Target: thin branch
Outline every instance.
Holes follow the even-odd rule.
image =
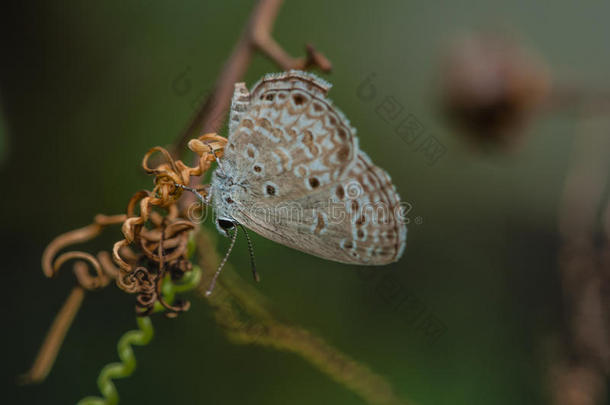
[[[52,324],[30,370],[19,377],[19,383],[23,384],[38,383],[44,380],[50,371],[53,365],[65,336],[77,313],[82,303],[85,293],[85,289],[78,284],[72,290]]]
[[[320,337],[299,326],[279,320],[268,307],[265,297],[247,283],[227,263],[223,278],[219,279],[213,294],[207,295],[207,287],[214,276],[215,265],[220,259],[215,249],[216,237],[205,228],[201,228],[198,234],[197,241],[200,265],[203,272],[198,294],[206,298],[214,311],[214,316],[218,324],[223,327],[229,338],[235,343],[259,345],[293,353],[307,361],[321,372],[361,397],[365,402],[374,405],[405,405],[413,403],[399,397],[387,380],[363,364],[343,353]]]
[[[602,253],[595,243],[598,215],[602,207],[604,189],[608,180],[610,142],[605,134],[607,128],[590,128],[591,121],[585,121],[575,142],[572,160],[565,182],[564,194],[559,213],[559,225],[562,242],[559,259],[563,287],[567,332],[562,343],[562,352],[552,368],[552,387],[553,403],[557,405],[589,405],[605,403],[607,396],[605,382],[610,372],[610,316],[604,284],[608,282],[602,267]]]
[[[229,106],[235,83],[239,82],[245,74],[255,51],[260,51],[272,60],[283,70],[300,69],[316,66],[324,71],[330,71],[332,66],[326,57],[320,53],[311,45],[306,46],[307,56],[303,58],[293,58],[273,39],[271,34],[273,26],[283,0],[260,0],[253,10],[247,25],[229,58],[222,69],[211,93],[199,108],[190,122],[174,143],[173,155],[176,156],[185,150],[187,142],[193,135],[219,131]]]

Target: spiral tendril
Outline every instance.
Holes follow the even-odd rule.
[[[154,330],[150,316],[136,317],[136,319],[139,329],[127,331],[119,340],[117,346],[117,351],[121,362],[110,363],[103,367],[98,377],[97,384],[103,397],[86,397],[80,400],[76,405],[115,405],[119,403],[119,395],[113,380],[131,377],[136,368],[136,360],[132,345],[145,346],[149,344],[154,335]],[[193,266],[193,269],[177,282],[172,282],[168,276],[163,285],[163,295],[165,300],[171,304],[174,300],[176,293],[189,291],[197,287],[201,278],[201,269],[197,266]],[[166,309],[160,304],[155,306],[154,312],[161,312]]]

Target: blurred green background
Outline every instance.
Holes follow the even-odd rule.
[[[403,199],[413,204],[406,251],[401,262],[382,268],[369,280],[356,267],[327,262],[253,236],[262,283],[256,285],[282,317],[303,326],[386,378],[401,397],[419,404],[537,404],[546,402],[546,340],[561,328],[561,304],[557,266],[557,211],[577,117],[555,115],[533,123],[520,150],[507,156],[475,154],[441,118],[436,105],[439,59],[448,42],[458,33],[472,28],[505,27],[547,59],[556,77],[572,77],[594,85],[610,85],[609,2],[468,1],[464,2],[393,1],[286,1],[275,24],[274,37],[293,55],[302,55],[304,43],[311,42],[333,61],[334,72],[323,76],[334,84],[330,96],[357,128],[362,149],[391,174]],[[51,321],[75,281],[68,270],[53,281],[43,277],[39,258],[46,244],[59,233],[88,224],[96,213],[122,213],[133,191],[153,185],[139,166],[144,152],[154,145],[169,145],[206,95],[236,42],[252,7],[252,1],[72,1],[4,3],[2,13],[3,49],[0,65],[0,98],[5,122],[0,124],[0,166],[5,190],[1,215],[4,297],[2,389],[5,403],[74,403],[85,395],[97,394],[96,377],[101,366],[116,359],[115,343],[121,334],[134,326],[133,299],[114,286],[88,295],[47,380],[38,386],[18,387],[14,378],[29,367]],[[296,404],[363,404],[361,399],[295,355],[256,346],[232,345],[214,321],[205,300],[193,298],[192,310],[175,320],[154,318],[157,334],[148,348],[136,349],[138,368],[133,378],[116,383],[123,403]],[[368,103],[356,96],[357,87],[373,72],[380,97],[393,96],[447,148],[434,166],[404,142],[375,111],[377,100]],[[438,340],[431,339],[390,302],[381,282],[388,275],[446,327]],[[277,67],[260,55],[255,57],[245,79],[249,85]],[[230,261],[250,283],[247,248],[240,240]],[[93,251],[109,248],[121,231],[116,227],[83,248]]]

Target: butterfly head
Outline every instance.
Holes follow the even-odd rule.
[[[234,230],[238,223],[232,214],[236,204],[236,188],[240,188],[234,183],[233,178],[228,176],[225,172],[218,169],[213,174],[211,186],[212,204],[215,215],[215,225],[220,233],[228,236],[230,232]]]

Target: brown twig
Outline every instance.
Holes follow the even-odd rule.
[[[55,318],[36,357],[34,362],[29,371],[22,375],[18,379],[19,383],[26,384],[37,383],[43,381],[51,370],[65,336],[71,325],[82,303],[85,293],[85,289],[77,284],[73,289]]]
[[[316,66],[325,71],[330,71],[332,66],[328,59],[320,53],[311,45],[306,46],[307,57],[303,58],[293,58],[274,40],[271,34],[273,26],[283,0],[259,0],[252,12],[246,27],[232,53],[222,69],[220,74],[211,93],[198,109],[193,118],[174,143],[173,153],[174,157],[182,152],[190,138],[197,133],[217,132],[221,126],[229,106],[235,83],[239,82],[246,73],[252,57],[257,50],[262,52],[279,66],[282,70],[301,69]]]
[[[94,290],[108,285],[116,276],[118,271],[111,262],[109,253],[103,252],[98,253],[97,257],[85,252],[73,251],[57,255],[61,250],[69,246],[91,240],[100,234],[105,227],[121,223],[126,219],[125,215],[96,215],[92,224],[66,233],[57,237],[47,246],[42,255],[42,270],[47,277],[54,277],[62,265],[70,260],[76,260],[73,267],[74,274],[78,283],[73,289],[53,321],[30,369],[24,374],[19,377],[19,382],[23,384],[37,383],[44,380],[53,366],[65,337],[83,301],[86,290]],[[95,271],[95,275],[90,275],[89,266]]]
[[[608,274],[603,267],[603,253],[596,244],[597,219],[601,209],[604,189],[607,183],[610,166],[609,154],[610,142],[606,134],[607,128],[593,128],[583,125],[575,143],[572,161],[566,180],[563,198],[559,214],[559,225],[562,242],[559,259],[564,297],[567,333],[562,342],[561,353],[555,361],[551,370],[553,403],[557,405],[592,405],[605,403],[607,398],[606,383],[610,370],[610,309],[608,305]],[[590,124],[589,120],[582,124]]]
[[[82,303],[86,290],[94,290],[108,285],[116,276],[117,270],[110,261],[108,253],[100,252],[97,257],[85,252],[73,251],[64,253],[58,256],[59,251],[76,243],[81,243],[92,239],[99,235],[105,227],[122,222],[126,217],[122,215],[110,216],[98,215],[94,218],[94,223],[83,228],[68,232],[55,238],[46,248],[42,257],[42,263],[43,271],[47,277],[53,277],[65,262],[76,259],[73,268],[78,284],[72,290],[53,322],[29,371],[19,377],[19,382],[24,384],[37,383],[45,379],[52,367],[66,335]],[[88,266],[94,269],[95,276],[91,275]]]
[[[544,112],[552,113],[565,112],[569,110],[579,109],[581,113],[585,114],[585,118],[602,116],[607,114],[610,109],[610,91],[605,88],[593,88],[582,83],[566,81],[559,81],[555,83],[543,108]]]

